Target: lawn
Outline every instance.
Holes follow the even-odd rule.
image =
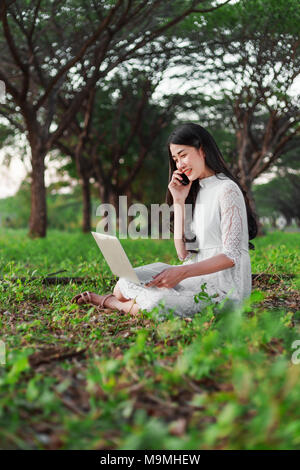
[[[26,230],[0,229],[0,313],[2,360],[0,364],[0,448],[5,449],[222,449],[300,449],[300,421],[296,419],[300,412],[300,355],[295,348],[295,341],[300,340],[299,277],[299,256],[300,234],[275,232],[254,240],[256,250],[250,252],[253,277],[253,293],[240,309],[234,310],[221,304],[215,306],[208,297],[207,307],[192,318],[180,319],[169,312],[164,321],[159,320],[158,309],[135,318],[86,305],[79,307],[69,302],[76,293],[87,290],[103,293],[111,291],[117,279],[110,272],[90,233],[49,231],[46,239],[29,240]],[[134,266],[160,261],[172,264],[180,264],[172,240],[120,240]],[[49,276],[81,278],[64,284],[46,285],[44,278]]]

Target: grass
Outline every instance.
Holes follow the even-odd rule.
[[[293,347],[300,338],[299,315],[299,276],[292,279],[282,279],[281,274],[292,273],[299,275],[299,234],[275,232],[254,240],[256,250],[250,252],[253,273],[269,273],[274,275],[273,279],[261,277],[254,283],[251,297],[240,309],[232,310],[229,306],[208,304],[205,310],[190,319],[180,319],[170,312],[164,322],[159,320],[158,308],[134,318],[107,310],[101,312],[88,305],[78,307],[69,301],[78,291],[91,290],[103,293],[111,291],[117,278],[112,275],[90,234],[49,231],[46,239],[31,240],[26,237],[26,230],[0,230],[0,258],[1,274],[4,279],[0,284],[0,313],[1,339],[6,350],[6,364],[0,365],[0,449],[300,449],[300,423],[294,418],[299,415],[300,377],[300,353]],[[120,240],[134,266],[160,261],[180,265],[172,240]],[[79,286],[71,282],[66,285],[45,286],[42,281],[44,275],[62,270],[62,276],[83,276],[86,282]],[[13,282],[12,277],[24,277],[29,280]]]

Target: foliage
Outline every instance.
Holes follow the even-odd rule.
[[[236,135],[236,171],[246,187],[261,174],[274,167],[277,159],[283,159],[287,168],[289,159],[285,158],[289,150],[299,148],[299,97],[296,86],[299,75],[299,29],[300,7],[298,0],[242,0],[227,4],[210,15],[204,17],[199,14],[191,15],[176,27],[177,38],[185,41],[182,48],[186,53],[178,58],[177,64],[184,68],[186,77],[195,88],[201,83],[201,87],[211,91],[212,96],[225,121],[227,129]],[[202,45],[203,52],[199,55],[199,44]]]
[[[35,237],[45,237],[47,227],[47,212],[44,176],[45,155],[57,145],[58,141],[76,120],[78,114],[90,99],[97,84],[101,87],[101,81],[121,64],[136,58],[136,54],[143,54],[143,48],[162,36],[166,30],[179,22],[192,11],[195,6],[207,2],[203,0],[196,0],[181,2],[176,1],[174,15],[165,22],[165,13],[170,13],[170,9],[163,0],[150,0],[142,3],[136,0],[127,3],[120,1],[87,2],[83,0],[52,1],[50,2],[16,0],[1,2],[0,33],[1,61],[6,65],[0,69],[0,79],[6,86],[7,102],[0,106],[0,114],[5,117],[13,127],[25,134],[31,149],[32,181],[31,213],[29,222],[30,236]],[[162,54],[161,49],[155,52],[156,57]]]
[[[75,189],[72,194],[48,194],[47,198],[48,208],[48,223],[51,228],[70,230],[80,227],[81,214],[79,210],[82,204],[78,193]],[[28,227],[28,221],[30,210],[30,185],[27,180],[24,180],[19,189],[16,195],[4,199],[0,199],[0,214],[2,227],[15,228],[23,228]]]
[[[299,310],[290,300],[299,285],[299,278],[253,289],[251,296],[240,309],[235,310],[228,304],[209,305],[192,318],[181,319],[170,312],[162,322],[158,314],[162,305],[135,318],[126,315],[122,317],[116,312],[102,312],[89,305],[79,307],[70,303],[71,297],[80,290],[94,290],[103,293],[111,290],[116,280],[111,274],[91,236],[80,233],[65,233],[49,230],[47,239],[31,240],[25,237],[25,230],[0,230],[1,272],[5,279],[0,284],[0,316],[1,338],[6,344],[6,365],[0,365],[0,448],[20,449],[298,449],[300,444],[300,429],[295,417],[299,414],[300,366],[291,362],[293,342],[300,337]],[[280,275],[285,272],[298,272],[299,234],[274,233],[256,240],[256,251],[250,253],[253,273],[266,272]],[[178,264],[172,240],[121,240],[134,266],[160,261]],[[71,282],[66,285],[46,286],[41,283],[44,274],[64,268],[70,276],[86,276],[81,287]],[[273,297],[286,300],[282,307],[277,308],[269,301]],[[26,275],[27,280],[14,282],[12,277]]]
[[[258,185],[254,188],[254,195],[257,202],[259,214],[261,216],[267,216],[271,214],[277,217],[283,215],[289,223],[294,217],[299,227],[300,221],[300,212],[299,205],[295,204],[295,201],[299,200],[300,192],[300,180],[299,176],[292,173],[288,173],[283,176],[278,176],[274,178],[269,182],[264,184]]]

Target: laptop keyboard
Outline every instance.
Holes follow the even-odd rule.
[[[176,289],[174,290],[180,291],[184,289],[184,287],[182,286],[177,285],[172,288],[174,289]],[[145,281],[140,281],[140,285],[143,286],[152,280],[152,279],[152,278]],[[154,285],[153,287],[155,287]]]

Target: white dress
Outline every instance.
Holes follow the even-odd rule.
[[[197,197],[192,221],[190,225],[192,231],[197,237],[196,243],[199,250],[198,253],[189,253],[180,266],[195,263],[212,257],[222,252],[236,264],[231,267],[214,273],[186,278],[173,288],[146,287],[137,285],[121,277],[117,283],[124,298],[135,299],[141,309],[149,311],[158,306],[159,313],[170,312],[182,317],[192,316],[203,308],[207,304],[205,300],[201,300],[197,303],[194,299],[195,294],[201,293],[201,285],[206,283],[205,291],[210,295],[219,294],[212,301],[218,303],[225,299],[229,299],[236,305],[241,305],[244,299],[249,297],[251,293],[252,282],[251,263],[248,248],[249,237],[246,207],[244,197],[238,185],[223,173],[219,173],[199,180],[200,188]],[[186,249],[195,249],[195,244],[189,244]],[[143,265],[134,269],[137,273],[143,269]],[[157,268],[157,273],[162,271],[161,265]],[[173,267],[177,265],[166,265],[166,267]],[[190,239],[190,235],[186,234]]]

